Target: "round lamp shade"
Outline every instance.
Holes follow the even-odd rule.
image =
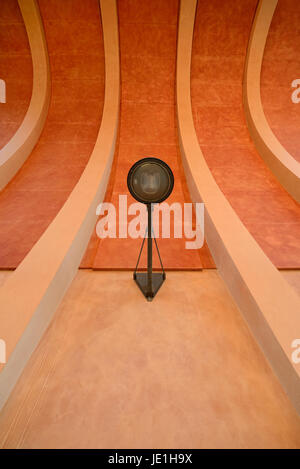
[[[128,188],[132,196],[141,203],[149,204],[154,203],[159,203],[165,200],[172,192],[174,184],[174,177],[171,169],[166,163],[156,158],[148,157],[149,158],[144,158],[136,162],[129,171],[127,181]]]

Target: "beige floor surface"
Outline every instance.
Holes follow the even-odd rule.
[[[147,303],[128,272],[98,272],[85,270],[78,273],[47,331],[23,373],[0,417],[0,446],[8,448],[252,448],[278,447],[289,448],[300,447],[300,420],[248,329],[217,271],[187,272],[170,272],[164,285],[152,303]]]
[[[0,269],[0,288],[3,285],[6,280],[13,272],[14,271],[1,271]]]

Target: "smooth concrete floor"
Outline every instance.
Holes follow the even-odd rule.
[[[217,184],[240,219],[275,266],[283,269],[300,268],[300,205],[288,194],[262,159],[252,140],[246,123],[243,105],[243,78],[248,44],[258,0],[233,1],[209,0],[211,1],[198,1],[193,40],[191,75],[191,95],[195,129],[204,157]],[[291,118],[285,119],[285,125],[281,125],[284,119],[280,106],[276,106],[275,114],[281,130],[286,136],[281,142],[289,141],[291,145],[300,147],[299,142],[300,107],[291,102],[291,86],[286,87],[286,83],[291,83],[299,67],[299,49],[294,38],[299,22],[297,14],[300,9],[294,9],[290,3],[300,3],[296,0],[291,1],[283,0],[285,16],[280,17],[281,31],[285,31],[284,42],[282,33],[276,36],[269,34],[267,42],[274,44],[272,58],[275,61],[263,62],[270,70],[268,88],[273,105],[278,104],[279,96],[284,96],[289,105],[282,106],[291,117],[291,107],[299,115],[295,117],[293,127],[291,127]],[[284,90],[276,94],[278,79],[284,84]],[[286,66],[286,60],[291,65],[293,73],[289,75],[291,68]],[[291,28],[285,28],[282,24],[291,23]]]
[[[0,446],[7,448],[240,448],[300,448],[300,420],[252,336],[216,270],[197,272],[169,272],[165,283],[152,303],[147,303],[128,272],[98,272],[85,270],[79,271],[45,335],[38,346],[1,414],[0,421]]]

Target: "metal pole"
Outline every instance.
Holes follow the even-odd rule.
[[[153,297],[152,278],[152,210],[151,203],[147,204],[148,216],[148,232],[147,253],[147,286],[148,294],[151,298]]]

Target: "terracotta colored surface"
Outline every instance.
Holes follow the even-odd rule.
[[[152,303],[147,303],[128,273],[80,271],[74,281],[46,334],[35,352],[0,417],[0,440],[3,447],[18,448],[201,448],[300,447],[300,421],[265,359],[249,332],[243,320],[216,271],[170,272],[163,287]]]
[[[32,154],[12,181],[0,195],[0,268],[15,268],[30,250],[59,211],[78,180],[89,158],[96,139],[101,119],[104,89],[104,56],[100,14],[98,0],[85,1],[86,8],[82,17],[79,13],[81,9],[79,0],[73,0],[66,3],[66,8],[62,9],[58,8],[59,0],[53,1],[40,0],[39,4],[44,23],[50,58],[52,77],[52,96],[48,118],[40,139]],[[61,11],[57,17],[57,9]]]
[[[300,207],[282,188],[257,153],[250,139],[244,118],[242,104],[242,88],[243,70],[247,44],[257,0],[219,2],[214,0],[210,2],[199,1],[198,5],[193,46],[191,92],[195,126],[202,151],[217,183],[243,222],[277,268],[295,268],[300,266]]]
[[[0,148],[2,148],[11,138],[17,130],[24,118],[28,108],[32,91],[32,66],[31,55],[26,31],[17,0],[1,0],[0,15],[0,79],[4,80],[6,84],[6,103],[0,103]]]
[[[179,154],[175,121],[174,93],[178,4],[177,0],[147,2],[134,0],[123,0],[118,2],[120,37],[121,69],[121,117],[119,141],[119,148],[115,156],[114,165],[105,199],[118,205],[119,194],[128,194],[128,205],[135,201],[129,194],[126,183],[127,173],[134,162],[146,156],[157,157],[167,162],[173,171],[175,178],[175,184],[173,193],[167,202],[190,202]],[[104,269],[133,269],[136,264],[142,239],[105,239],[100,241],[95,232],[81,266],[85,268]],[[198,269],[203,267],[215,267],[206,245],[200,250],[185,250],[185,239],[173,239],[171,227],[171,239],[157,239],[165,269]],[[161,267],[155,251],[153,263],[155,268]],[[146,264],[146,248],[140,266],[144,268]]]
[[[244,113],[250,135],[260,156],[280,183],[288,193],[292,196],[294,200],[300,203],[300,164],[280,142],[272,130],[268,122],[264,112],[261,96],[261,78],[264,55],[265,48],[274,14],[279,0],[260,0],[256,12],[253,22],[248,44],[246,57],[245,61],[243,83],[243,101]]]
[[[295,89],[290,86],[295,79],[300,79],[300,58],[299,54],[300,42],[299,20],[300,16],[300,4],[298,0],[279,0],[272,22],[266,45],[262,70],[261,81],[261,88],[262,100],[265,114],[271,128],[276,136],[289,153],[300,162],[300,144],[299,139],[300,117],[300,104],[293,103],[291,97]]]

